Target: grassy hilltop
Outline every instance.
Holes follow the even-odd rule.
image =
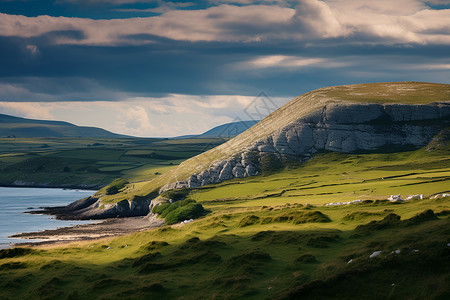
[[[183,201],[196,201],[210,212],[192,223],[167,226],[120,237],[41,248],[19,248],[0,251],[0,299],[144,299],[448,299],[450,295],[450,219],[450,197],[445,197],[450,191],[450,132],[448,128],[422,149],[392,153],[321,153],[305,163],[293,164],[282,170],[267,172],[260,176],[237,179],[196,189],[176,191]],[[368,90],[366,96],[354,93],[352,86],[321,89],[298,98],[317,107],[328,101],[338,101],[348,97],[351,101],[418,103],[449,100],[449,85],[405,83],[387,83],[358,86]],[[109,200],[137,193],[146,193],[171,176],[163,175],[154,180],[126,187],[122,194],[112,195]],[[424,196],[402,202],[389,202],[386,198],[392,194]],[[237,149],[244,139],[254,138],[248,133],[223,145]],[[188,170],[195,160],[191,159],[166,173]],[[404,98],[402,90],[412,86],[416,89],[418,97]],[[327,206],[323,204],[360,200],[357,204]],[[207,160],[215,150],[195,157]],[[267,126],[274,120],[270,118],[263,121]],[[300,103],[294,99],[287,107]]]

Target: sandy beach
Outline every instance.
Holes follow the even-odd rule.
[[[18,242],[13,246],[37,246],[57,244],[79,241],[85,241],[124,235],[157,227],[163,225],[164,220],[153,217],[146,216],[144,217],[113,218],[104,220],[94,224],[76,225],[78,226],[60,228],[53,230],[49,230],[17,234],[10,237],[23,239],[23,242]],[[39,241],[32,241],[34,240],[41,240]]]

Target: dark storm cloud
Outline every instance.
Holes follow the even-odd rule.
[[[81,12],[86,0],[59,1],[51,16],[27,14],[15,17],[13,7],[0,6],[0,74],[0,101],[60,101],[121,100],[128,97],[145,96],[161,97],[168,94],[186,94],[201,95],[224,94],[255,95],[263,90],[275,96],[293,96],[321,86],[378,81],[409,80],[442,82],[446,80],[450,66],[448,51],[450,40],[449,10],[432,10],[423,1],[410,0],[365,2],[303,0],[299,1],[204,1],[200,3],[163,5],[162,1],[102,1],[109,9],[103,15],[90,7],[93,1],[83,8],[98,17],[85,17]],[[163,15],[140,18],[116,18],[108,20],[97,20],[102,17],[107,17],[112,8],[132,13],[165,6]],[[81,9],[64,14],[61,8],[75,5]],[[224,3],[234,4],[218,6]]]

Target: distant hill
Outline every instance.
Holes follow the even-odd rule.
[[[252,121],[242,121],[232,122],[217,126],[201,134],[197,135],[187,135],[176,137],[174,139],[197,138],[232,138],[240,134],[260,121],[256,121],[250,120]]]
[[[122,138],[128,136],[112,133],[104,129],[93,127],[78,126],[67,122],[29,119],[2,114],[0,114],[0,138],[12,137],[21,138],[52,137],[81,137],[104,138]]]
[[[257,123],[259,121],[240,121],[236,122],[233,122],[224,124],[213,128],[198,136],[198,137],[203,138],[217,137],[228,138],[234,137],[240,134],[248,129]]]

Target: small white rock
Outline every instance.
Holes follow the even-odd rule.
[[[372,258],[378,256],[383,252],[381,251],[376,251],[372,253],[369,258]]]
[[[346,263],[349,264],[353,262],[353,259],[351,259]]]
[[[419,250],[415,249],[413,250],[411,251],[413,252],[419,252]]]
[[[391,253],[400,254],[401,252],[401,250],[399,249],[396,250]]]

